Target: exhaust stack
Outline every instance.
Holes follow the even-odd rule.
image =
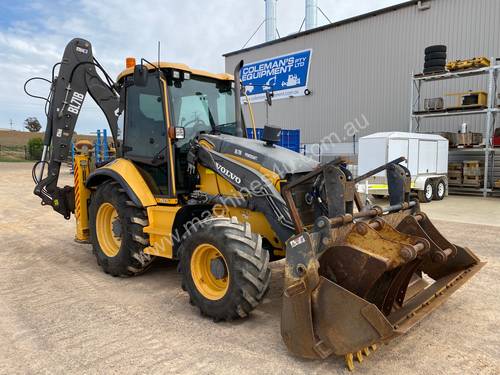
[[[317,0],[306,0],[305,3],[305,30],[309,30],[317,27],[317,11],[318,9]]]
[[[268,42],[276,39],[276,6],[277,0],[265,0],[265,26],[266,42]]]

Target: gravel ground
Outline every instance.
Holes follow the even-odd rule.
[[[274,373],[297,374],[348,373],[341,358],[333,357],[323,361],[302,360],[288,354],[279,333],[283,263],[273,263],[273,282],[264,303],[255,310],[249,319],[230,323],[215,323],[201,316],[188,302],[188,296],[180,288],[180,277],[173,262],[160,261],[145,275],[128,279],[111,277],[100,272],[89,245],[76,244],[73,240],[74,222],[67,221],[47,207],[41,207],[38,198],[33,195],[29,164],[0,163],[0,373],[10,374],[21,373],[171,373],[194,374]],[[429,212],[439,211],[439,219],[434,222],[448,238],[457,243],[467,245],[488,263],[481,272],[450,298],[445,304],[406,335],[382,347],[356,368],[357,374],[500,374],[500,368],[500,254],[499,241],[500,227],[465,223],[468,212],[462,213],[464,220],[458,220],[455,212],[448,222],[444,203],[436,202],[443,207],[438,211],[431,202]],[[468,198],[453,197],[453,207],[466,199],[471,216],[485,216],[490,211],[479,212]],[[492,200],[488,205],[498,211],[500,200]]]

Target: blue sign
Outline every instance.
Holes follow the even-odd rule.
[[[293,53],[251,63],[243,66],[240,73],[241,80],[246,92],[252,102],[264,101],[266,91],[271,91],[274,95],[273,99],[278,99],[293,96],[299,96],[306,95],[312,49]]]

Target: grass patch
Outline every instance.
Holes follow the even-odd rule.
[[[9,157],[0,157],[0,162],[19,162],[32,163],[35,162],[31,160],[21,159],[13,158]]]

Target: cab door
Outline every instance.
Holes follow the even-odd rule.
[[[154,194],[159,197],[175,198],[175,180],[173,176],[174,171],[171,165],[171,145],[168,136],[168,125],[165,115],[165,102],[163,84],[156,73],[149,73],[150,75],[145,85],[131,85],[126,88],[124,129],[123,140],[123,153],[124,157],[135,162]]]

